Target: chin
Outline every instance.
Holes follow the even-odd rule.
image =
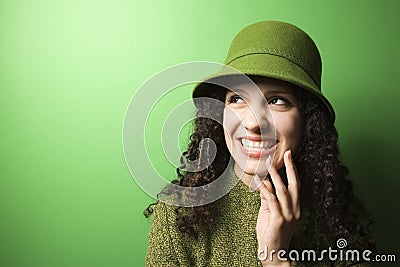
[[[266,162],[264,159],[263,161],[251,159],[247,159],[247,160],[236,161],[238,164],[239,162],[238,166],[245,174],[254,176],[256,174],[262,175],[266,175],[268,172],[268,165],[267,167]]]

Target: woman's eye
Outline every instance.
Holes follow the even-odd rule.
[[[233,95],[229,97],[229,103],[245,103],[245,102],[242,97],[241,97],[238,95]]]
[[[285,99],[281,97],[273,97],[275,98],[271,98],[268,102],[268,104],[279,105],[289,105],[290,103]]]

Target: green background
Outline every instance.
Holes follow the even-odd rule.
[[[92,1],[84,0],[54,1],[2,0],[0,4],[0,120],[1,124],[0,153],[1,160],[0,187],[0,267],[31,266],[143,266],[150,220],[144,219],[142,212],[153,199],[145,194],[130,175],[125,163],[122,147],[122,128],[125,111],[134,93],[146,79],[167,67],[187,61],[204,60],[223,62],[231,40],[240,29],[254,22],[267,19],[284,20],[300,26],[314,38],[321,52],[324,63],[323,89],[336,111],[343,160],[351,169],[357,195],[364,201],[375,219],[374,229],[380,253],[399,253],[397,239],[400,235],[397,218],[400,211],[398,201],[400,181],[398,154],[400,150],[399,99],[399,7],[396,1],[196,1]],[[174,171],[172,167],[164,171],[172,176]],[[191,92],[181,92],[188,97]]]

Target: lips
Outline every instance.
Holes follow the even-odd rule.
[[[259,137],[252,137],[248,137],[239,139],[241,149],[244,154],[249,157],[256,158],[264,157],[269,155],[275,151],[279,141],[278,140],[270,139],[263,139]]]

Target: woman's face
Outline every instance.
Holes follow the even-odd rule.
[[[252,80],[257,84],[258,88],[250,83],[237,84],[227,91],[225,99],[225,105],[223,121],[225,139],[228,148],[235,162],[235,172],[241,176],[246,175],[254,176],[256,173],[260,175],[266,175],[268,168],[266,161],[269,156],[273,157],[273,163],[278,170],[284,166],[283,159],[284,152],[290,149],[294,151],[301,141],[303,122],[293,90],[287,83],[277,80],[260,77],[256,77]]]

